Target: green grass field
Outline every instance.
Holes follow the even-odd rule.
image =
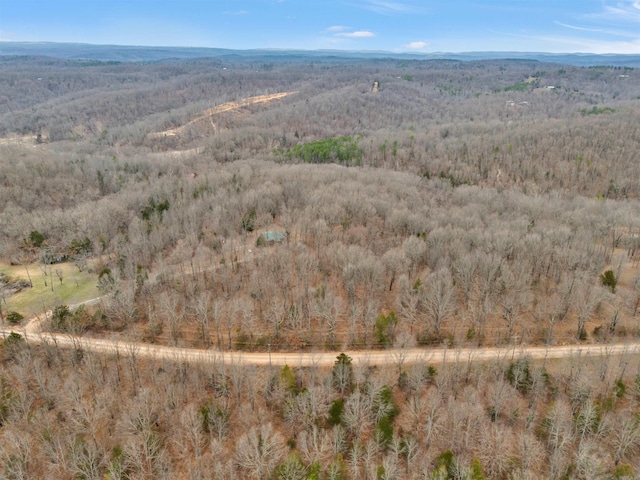
[[[26,266],[11,266],[0,262],[0,272],[6,274],[12,282],[20,279],[28,281],[27,268],[33,284],[33,288],[27,288],[16,294],[5,299],[2,306],[3,312],[16,311],[22,314],[27,319],[34,315],[48,310],[59,304],[71,305],[97,297],[101,294],[97,288],[97,275],[86,271],[80,272],[73,263],[64,263],[47,266],[47,273],[46,286],[42,271],[36,263]],[[62,274],[62,282],[58,279],[57,270]]]

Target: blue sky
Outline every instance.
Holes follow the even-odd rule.
[[[424,52],[523,51],[611,53],[640,53],[640,0],[425,0],[421,1],[361,0],[86,0],[0,0],[0,39],[12,41],[43,41],[130,45],[219,47],[236,49],[277,48],[407,51]]]

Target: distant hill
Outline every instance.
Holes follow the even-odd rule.
[[[640,68],[640,55],[607,54],[603,55],[578,53],[574,54],[562,54],[535,52],[487,52],[437,53],[420,54],[414,53],[397,53],[382,51],[310,50],[291,50],[269,49],[237,50],[218,48],[186,47],[154,47],[41,42],[1,42],[0,47],[0,56],[44,56],[65,59],[86,59],[102,61],[137,62],[145,62],[172,59],[218,58],[229,62],[254,60],[269,61],[303,62],[308,61],[368,59],[385,58],[413,60],[438,60],[447,59],[459,61],[517,59],[532,60],[578,66],[594,66],[599,65]]]

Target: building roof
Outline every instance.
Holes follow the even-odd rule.
[[[270,242],[280,242],[284,240],[285,239],[285,235],[281,232],[277,231],[266,231],[261,234],[265,241]]]

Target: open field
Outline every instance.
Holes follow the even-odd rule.
[[[46,266],[46,281],[43,273],[38,264],[31,264],[26,266],[12,266],[0,263],[0,272],[4,273],[13,281],[20,279],[28,282],[30,276],[33,287],[24,289],[20,292],[5,299],[3,303],[3,311],[16,311],[22,314],[26,319],[45,312],[58,305],[65,304],[70,305],[80,303],[98,297],[99,293],[97,286],[97,275],[86,270],[81,272],[73,263],[62,263]],[[58,273],[63,277],[61,281]]]

